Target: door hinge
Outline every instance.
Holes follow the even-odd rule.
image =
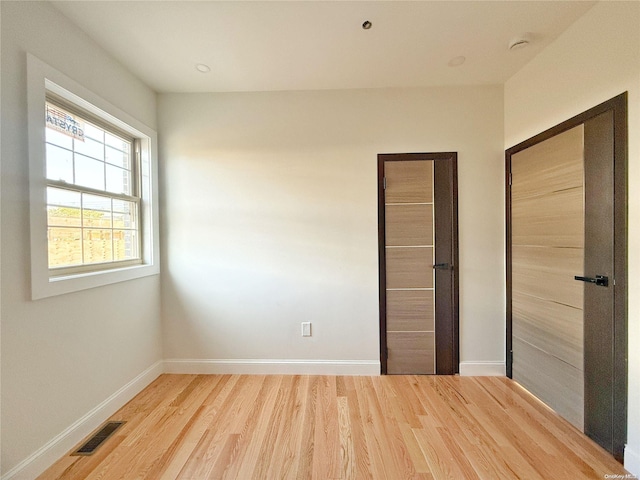
[[[383,177],[383,189],[386,190],[387,186],[387,182],[386,177]]]
[[[509,173],[509,186],[512,186],[512,173]]]

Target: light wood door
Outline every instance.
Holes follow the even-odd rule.
[[[506,157],[510,183],[507,187],[508,238],[507,245],[507,373],[616,457],[622,459],[626,437],[627,320],[626,239],[626,174],[627,150],[626,95],[622,94],[506,151]]]
[[[583,285],[573,279],[584,271],[584,223],[583,126],[579,126],[511,156],[511,176],[512,294],[513,378],[582,430],[584,414],[583,297]]]
[[[385,194],[386,274],[386,293],[388,301],[386,333],[388,354],[387,361],[387,374],[435,374],[434,293],[433,160],[416,161],[387,161],[384,166],[386,182]]]
[[[457,369],[457,327],[453,284],[454,270],[453,226],[455,222],[451,197],[453,193],[451,178],[455,171],[447,161],[428,158],[429,154],[407,154],[403,155],[381,155],[382,192],[381,197],[381,270],[381,335],[384,374],[416,374],[455,373]],[[436,189],[436,178],[440,178],[441,187]],[[436,200],[443,204],[437,210]]]

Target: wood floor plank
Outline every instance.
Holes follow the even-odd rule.
[[[473,382],[461,381],[456,385],[461,395],[466,398],[473,398],[473,403],[467,403],[464,410],[455,410],[451,417],[464,437],[460,436],[455,438],[464,448],[467,457],[480,478],[490,480],[497,478],[517,478],[521,477],[516,472],[518,464],[525,461],[513,449],[508,459],[501,455],[501,451],[512,447],[502,437],[491,432],[487,429],[488,425],[482,416],[482,408],[501,408],[502,404],[494,402],[483,397],[483,392]],[[529,478],[537,478],[535,472],[528,472]],[[502,439],[502,446],[497,442]]]
[[[309,377],[294,376],[289,391],[283,410],[283,415],[280,420],[277,439],[273,449],[279,462],[273,462],[275,468],[270,472],[270,478],[291,479],[295,479],[297,475],[298,459],[297,454],[301,440],[302,429],[304,413],[304,394]]]
[[[584,436],[584,434],[574,427],[565,419],[560,417],[546,405],[515,382],[510,381],[506,382],[502,379],[492,378],[481,386],[486,390],[493,393],[506,392],[507,397],[510,401],[510,412],[516,408],[521,409],[531,416],[537,427],[567,447],[572,455],[584,460],[588,464],[589,469],[594,468],[598,473],[597,477],[602,477],[609,472],[620,468],[620,464],[599,445]]]
[[[168,452],[165,461],[164,470],[156,477],[162,480],[169,480],[177,478],[204,435],[208,432],[208,427],[212,421],[214,414],[212,407],[204,402],[198,410],[188,425],[186,425],[180,437],[176,439],[174,448]],[[214,376],[211,389],[208,393],[207,399],[215,392],[222,392],[230,378],[229,376]]]
[[[127,452],[113,469],[111,474],[118,478],[157,478],[156,470],[162,468],[165,454],[171,449],[176,437],[180,436],[183,429],[191,420],[206,398],[208,389],[210,390],[211,379],[203,376],[192,376],[191,382],[175,395],[166,408],[157,410],[165,413],[158,418],[152,429],[147,429],[143,423],[137,428],[137,432],[123,442],[123,446],[129,447]]]
[[[337,401],[338,411],[338,426],[340,441],[340,478],[348,479],[355,477],[355,457],[351,424],[349,416],[349,410],[348,401],[345,396],[339,396]]]
[[[364,435],[363,441],[366,446],[369,458],[369,463],[368,467],[373,478],[378,479],[383,479],[388,478],[385,469],[385,462],[386,452],[384,440],[377,432],[374,425],[374,420],[376,408],[375,403],[375,394],[371,393],[373,389],[370,377],[359,377],[354,380],[356,387],[356,399],[362,423],[362,428]]]
[[[446,396],[447,390],[440,387],[439,378],[434,381],[417,383],[417,387],[422,394],[421,398],[425,405],[425,409],[434,413],[430,416],[420,417],[425,424],[431,424],[441,428],[446,425],[450,425],[456,422],[463,425],[469,442],[475,445],[490,458],[494,456],[509,466],[505,470],[499,463],[489,470],[488,478],[524,478],[534,480],[543,480],[538,473],[534,470],[501,432],[485,418],[484,412],[496,408],[494,404],[486,404],[481,407],[474,404],[457,404],[465,406],[465,411],[453,408],[455,404],[450,403],[451,399]],[[506,472],[513,472],[516,476],[505,475]],[[461,379],[461,384],[466,384],[468,379]],[[457,394],[453,397],[459,398]]]
[[[205,408],[202,404],[210,390],[219,384],[220,377],[198,377],[200,381],[194,382],[173,401],[181,407],[180,413],[183,417],[183,421],[175,425],[182,430],[174,436],[174,440],[166,449],[163,455],[156,460],[147,472],[146,477],[151,480],[163,478],[175,478],[197,444],[197,440],[189,439],[189,434]],[[195,437],[200,438],[203,432],[196,430]],[[194,397],[189,400],[189,396]],[[190,412],[195,412],[192,416]]]
[[[587,438],[567,421],[559,416],[549,408],[514,382],[505,383],[498,380],[488,379],[487,384],[480,385],[489,395],[504,403],[509,414],[509,421],[529,425],[529,434],[536,437],[545,453],[551,464],[555,465],[559,473],[568,472],[563,475],[572,477],[579,473],[578,478],[603,478],[607,472],[614,471],[621,466],[608,454],[603,455],[604,450],[592,441]],[[535,425],[535,429],[531,429],[531,425]],[[505,420],[505,429],[508,425]],[[605,460],[605,464],[600,463]]]
[[[231,387],[222,391],[227,393],[220,403],[210,397],[212,407],[215,413],[208,427],[207,432],[190,458],[185,465],[178,478],[187,478],[195,480],[200,480],[211,477],[212,473],[218,467],[219,457],[224,453],[223,449],[228,435],[238,434],[238,425],[243,422],[250,413],[250,408],[256,401],[262,376],[233,376],[228,383]],[[203,457],[207,461],[200,461]]]
[[[413,429],[409,424],[404,423],[398,426],[402,433],[403,439],[407,447],[407,449],[413,463],[416,473],[430,474],[431,472],[426,459],[421,449],[418,441],[414,434]]]
[[[237,465],[241,463],[241,459],[244,453],[247,443],[246,439],[252,434],[252,430],[255,423],[256,412],[255,407],[261,400],[260,395],[263,391],[265,376],[253,376],[250,382],[243,384],[239,397],[234,400],[234,405],[225,421],[229,422],[229,427],[225,429],[219,421],[209,427],[213,430],[217,430],[216,434],[212,435],[209,449],[212,445],[217,454],[209,471],[206,478],[216,479],[223,478],[235,478],[234,471]],[[220,450],[216,447],[220,445],[224,445]]]
[[[319,381],[317,394],[318,400],[316,411],[316,424],[313,447],[314,445],[313,471],[312,478],[321,479],[340,479],[340,447],[337,414],[336,385],[329,376],[321,376]]]
[[[263,382],[262,388],[258,396],[259,400],[255,404],[247,420],[246,439],[243,446],[242,457],[228,472],[228,478],[251,478],[258,462],[262,462],[265,460],[259,456],[264,440],[264,435],[268,428],[268,424],[270,419],[269,413],[275,409],[277,395],[281,386],[282,378],[277,376],[266,376]]]
[[[378,399],[378,403],[380,407],[381,423],[381,429],[386,439],[390,444],[389,452],[393,459],[394,470],[394,474],[398,478],[411,478],[415,477],[417,473],[406,444],[399,425],[398,418],[396,417],[391,399],[394,398],[392,386],[396,382],[392,376],[382,376],[374,378],[373,385]]]
[[[273,408],[271,412],[266,412],[269,417],[269,421],[264,433],[261,447],[258,456],[258,461],[251,478],[273,478],[269,476],[274,474],[274,470],[277,472],[282,461],[277,455],[274,447],[279,437],[280,433],[281,424],[285,422],[286,413],[285,409],[287,398],[293,382],[293,377],[284,377],[278,390]]]
[[[41,475],[38,480],[223,479],[254,480],[289,479],[356,480],[454,479],[510,480],[514,479],[541,480],[549,478],[591,479],[628,473],[610,455],[515,382],[497,377],[399,376],[358,377],[253,375],[162,375],[112,417],[128,422],[91,457],[64,457]]]
[[[206,478],[213,467],[216,456],[219,452],[220,445],[213,442],[214,437],[220,433],[224,428],[228,428],[231,421],[229,415],[233,408],[236,390],[242,390],[243,380],[238,376],[230,376],[210,392],[204,402],[206,408],[204,418],[207,422],[202,424],[205,428],[193,451],[178,474],[177,478],[187,480],[196,480]],[[220,430],[217,425],[221,425]]]
[[[357,386],[355,381],[355,377],[346,377],[345,384],[351,429],[351,434],[353,439],[355,459],[356,478],[361,479],[371,479],[373,478],[369,453],[363,426],[363,419],[360,413]]]

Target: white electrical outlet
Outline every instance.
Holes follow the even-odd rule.
[[[302,336],[305,337],[310,337],[311,335],[311,322],[303,322],[301,323],[302,331]]]

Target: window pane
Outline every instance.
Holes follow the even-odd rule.
[[[83,222],[83,226],[86,227],[111,228],[111,199],[107,197],[87,194],[83,194],[82,198],[83,204],[82,216]]]
[[[62,181],[73,184],[73,155],[71,151],[50,144],[46,144],[46,162],[47,178],[56,181]]]
[[[83,208],[88,209],[95,210],[99,210],[107,212],[111,212],[111,198],[106,196],[86,194],[86,193],[82,195]]]
[[[84,156],[75,154],[75,184],[101,190],[105,190],[104,171],[104,163],[102,162],[96,161]]]
[[[109,262],[113,260],[112,245],[112,231],[104,229],[83,229],[84,260],[83,258],[85,264]]]
[[[107,228],[111,228],[111,213],[102,211],[92,210],[83,209],[82,216],[82,223],[84,227]]]
[[[106,190],[110,192],[131,195],[131,175],[129,171],[121,168],[110,165],[106,165]]]
[[[104,143],[104,130],[91,124],[85,122],[85,128],[84,132],[85,138],[87,137],[95,140],[101,143]]]
[[[130,202],[123,200],[113,199],[113,211],[115,212],[130,213],[134,212],[135,204],[134,202]]]
[[[112,164],[123,168],[130,169],[129,159],[129,155],[126,153],[108,146],[105,149],[105,157],[107,162]]]
[[[132,230],[113,230],[114,256],[114,260],[130,260],[139,258],[138,247],[137,232]]]
[[[125,153],[130,153],[130,143],[121,138],[109,133],[110,132],[105,132],[105,144],[114,148],[122,151]]]
[[[47,190],[47,203],[50,205],[64,206],[68,207],[79,208],[81,207],[81,196],[79,192],[72,191],[58,188],[48,187]]]
[[[48,230],[48,250],[49,268],[62,267],[82,264],[82,234],[80,228],[70,228],[50,227]]]
[[[85,138],[84,142],[74,139],[74,149],[76,153],[79,153],[98,160],[104,161],[104,147],[103,143],[93,140],[89,138]]]
[[[113,213],[113,228],[115,229],[119,228],[126,229],[135,228],[133,221],[133,217],[131,214],[121,213]]]
[[[46,138],[46,142],[60,146],[68,149],[72,149],[73,145],[73,141],[71,137],[55,130],[51,128],[45,128]]]
[[[66,226],[81,227],[81,211],[79,208],[75,208],[58,206],[47,206],[48,222],[48,226]]]

